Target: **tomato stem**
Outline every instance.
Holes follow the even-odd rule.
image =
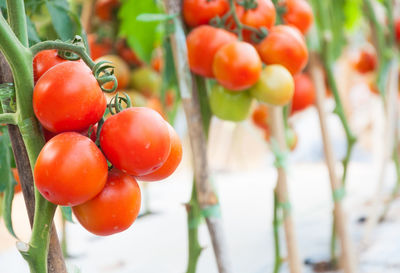
[[[4,113],[0,114],[0,124],[3,124],[1,123],[16,125],[17,123],[17,119],[18,115],[15,113]]]
[[[278,196],[276,190],[275,188],[273,196],[274,198],[273,223],[273,233],[274,243],[275,257],[273,273],[278,273],[282,264],[282,261],[280,247],[279,228],[281,224],[279,218],[280,213],[279,206]]]
[[[32,104],[33,88],[33,70],[32,65],[33,57],[31,51],[26,47],[28,46],[27,29],[24,4],[24,0],[7,0],[8,13],[12,30],[1,14],[0,16],[0,48],[10,66],[14,80],[16,101],[17,105],[17,122],[27,153],[31,168],[35,166],[36,159],[44,144],[44,140],[38,122],[35,117]],[[29,245],[21,242],[17,244],[22,255],[28,263],[32,273],[47,273],[47,257],[50,238],[50,231],[56,206],[43,198],[35,187],[35,211],[34,220],[31,238]],[[32,187],[35,185],[26,185],[21,188]],[[24,160],[20,158],[16,158],[18,166],[18,160]],[[28,203],[34,200],[27,200]],[[22,184],[27,182],[22,180]]]

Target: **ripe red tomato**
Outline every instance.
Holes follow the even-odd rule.
[[[228,44],[219,49],[215,55],[213,63],[213,71],[216,79],[221,85],[230,90],[235,91],[240,91],[250,87],[257,82],[261,72],[262,66],[261,60],[254,47],[248,43],[239,41],[235,41]]]
[[[367,73],[373,71],[377,68],[377,58],[376,54],[372,48],[370,49],[362,49],[358,54],[357,58],[353,64],[354,68],[360,73]]]
[[[209,103],[213,114],[220,119],[225,120],[237,122],[245,120],[248,117],[251,105],[252,99],[248,91],[236,92],[230,91],[218,84],[215,84],[211,89],[209,97]]]
[[[114,67],[114,74],[117,79],[118,85],[116,90],[120,90],[126,88],[129,82],[130,72],[129,67],[125,62],[125,61],[118,56],[116,55],[105,55],[95,60],[96,63],[100,61],[107,61],[111,62]],[[109,82],[103,85],[103,87],[107,89],[111,89],[113,86],[113,82]]]
[[[283,15],[283,19],[286,24],[292,25],[299,29],[305,35],[311,26],[312,26],[314,18],[312,9],[308,2],[304,0],[286,0],[285,3],[286,11]]]
[[[16,168],[12,168],[12,170],[13,176],[17,183],[14,188],[14,192],[15,194],[20,192],[22,191],[19,175],[18,170]]]
[[[101,192],[92,199],[80,205],[73,207],[73,213],[84,228],[94,234],[104,236],[124,231],[131,226],[139,214],[141,202],[141,193],[138,184],[134,178],[117,169],[113,168],[108,174],[107,182]]]
[[[235,35],[223,29],[216,28],[206,25],[200,26],[192,30],[187,37],[186,44],[187,42],[189,65],[191,70],[195,73],[202,76],[207,77],[213,77],[213,60],[216,53],[220,48],[229,43],[237,40]]]
[[[268,109],[266,105],[264,104],[258,104],[252,114],[252,119],[254,124],[261,129],[267,130],[269,129],[268,120]]]
[[[250,88],[251,95],[260,101],[274,105],[282,106],[288,103],[292,99],[294,91],[294,82],[293,78],[288,70],[284,67],[280,65],[267,65],[263,70],[260,77],[259,81],[255,85]]]
[[[97,59],[111,52],[112,48],[112,44],[110,40],[110,39],[105,38],[100,41],[98,39],[97,35],[93,33],[89,34],[88,33],[87,39],[88,37],[88,43],[90,51],[90,54],[93,60]]]
[[[33,97],[33,107],[36,116],[45,129],[55,133],[67,131],[82,131],[99,121],[106,109],[106,99],[99,86],[91,70],[82,62],[64,62],[54,67],[45,73],[38,81],[34,88]]]
[[[161,48],[157,48],[153,53],[153,55],[151,61],[151,67],[156,71],[160,73],[164,65],[163,62],[163,54]]]
[[[397,42],[400,42],[400,17],[396,19],[395,22],[395,28],[396,38]]]
[[[227,12],[229,8],[229,4],[227,0],[183,0],[183,13],[184,19],[187,25],[191,27],[195,27],[201,25],[208,24],[211,19],[217,16],[221,16]]]
[[[57,50],[43,50],[36,54],[33,60],[33,64],[34,82],[36,83],[39,78],[47,71],[54,66],[60,63],[68,61],[58,56]]]
[[[131,65],[136,66],[142,65],[143,62],[142,62],[136,54],[127,44],[125,40],[119,40],[116,44],[116,49],[118,53],[119,56],[126,62]]]
[[[119,0],[97,0],[96,4],[95,5],[95,10],[97,17],[104,21],[111,21],[113,17],[114,10],[116,9],[119,4]]]
[[[78,133],[72,132],[66,132],[58,135],[49,140],[42,149],[37,159],[34,169],[35,184],[40,193],[49,201],[55,204],[66,206],[73,206],[81,204],[91,199],[99,193],[103,188],[106,182],[108,169],[107,162],[99,148],[88,138]]]
[[[167,123],[169,131],[171,142],[171,149],[167,159],[161,167],[156,171],[146,175],[137,177],[141,181],[155,181],[164,179],[168,177],[176,170],[180,163],[182,158],[182,147],[180,139],[178,135],[175,131],[173,127]]]
[[[295,87],[294,92],[292,103],[292,113],[296,112],[297,111],[301,111],[314,104],[316,93],[314,85],[312,81],[308,75],[303,73],[302,74],[298,74],[294,76],[294,83]]]
[[[268,36],[257,46],[258,51],[263,62],[267,64],[279,64],[285,66],[293,75],[298,73],[306,66],[308,59],[308,51],[302,34],[294,27],[283,25],[278,25],[271,29]]]
[[[274,26],[276,17],[276,13],[274,5],[271,0],[256,0],[257,6],[255,9],[250,9],[246,11],[243,6],[236,4],[236,11],[240,22],[246,25],[256,28],[264,27],[268,29]],[[252,32],[248,30],[243,30],[243,37],[245,41],[251,41],[251,34]]]
[[[149,108],[143,107],[130,107],[108,118],[104,123],[100,133],[100,144],[103,151],[110,162],[117,168],[134,176],[142,176],[153,172],[162,166],[167,159],[170,150],[171,142],[168,127],[162,117],[155,111]]]

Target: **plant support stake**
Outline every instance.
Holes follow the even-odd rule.
[[[182,102],[187,122],[193,155],[194,171],[198,201],[205,217],[218,267],[219,273],[227,273],[232,272],[230,262],[228,258],[227,249],[223,232],[222,221],[219,214],[219,205],[218,200],[211,183],[207,159],[206,137],[203,126],[199,102],[199,98],[195,82],[192,77],[189,68],[187,54],[186,41],[181,20],[177,18],[172,19],[175,31],[170,36],[175,66],[177,71],[179,87],[181,94]],[[177,0],[164,0],[168,14],[180,14],[181,1]]]

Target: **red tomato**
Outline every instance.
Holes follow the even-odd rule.
[[[54,66],[60,63],[68,61],[58,56],[57,50],[43,50],[36,54],[33,60],[33,64],[34,82],[36,83],[39,78],[47,71]]]
[[[67,131],[82,131],[99,121],[106,109],[106,99],[99,86],[91,70],[83,62],[64,62],[54,67],[45,73],[38,81],[34,88],[33,95],[33,107],[36,116],[45,129],[55,133]]]
[[[119,56],[126,62],[131,65],[135,66],[139,66],[142,65],[142,62],[133,50],[127,45],[125,40],[119,40],[116,44],[116,48]]]
[[[373,71],[377,68],[377,58],[376,53],[372,50],[374,49],[362,49],[359,53],[353,65],[356,70],[360,73],[367,73]]]
[[[176,98],[175,91],[172,89],[166,91],[166,98],[165,96],[166,104],[167,108],[173,106],[176,99],[175,96]]]
[[[285,3],[286,11],[283,15],[283,19],[286,24],[292,25],[299,29],[303,34],[307,33],[307,32],[312,25],[314,20],[313,13],[312,9],[308,2],[304,0],[286,0]]]
[[[276,13],[274,5],[271,0],[256,0],[257,6],[255,9],[250,9],[246,11],[243,6],[236,5],[236,11],[240,22],[246,25],[256,28],[264,27],[268,29],[275,25]],[[243,30],[243,37],[245,41],[251,41],[251,34],[252,32],[248,30]]]
[[[396,19],[395,24],[395,28],[396,38],[397,42],[400,42],[400,17]]]
[[[312,81],[308,75],[303,73],[294,76],[294,82],[295,86],[293,98],[292,103],[292,113],[297,111],[301,111],[314,104],[316,93],[314,85]]]
[[[264,104],[258,104],[252,114],[252,119],[255,125],[260,128],[266,130],[270,129],[269,128],[268,121],[268,109],[266,105]]]
[[[229,9],[229,4],[227,0],[183,0],[183,13],[184,19],[187,25],[191,27],[195,27],[201,25],[208,24],[211,19],[217,16],[221,16],[226,13]]]
[[[230,90],[235,91],[240,91],[250,87],[256,83],[261,73],[262,65],[260,58],[255,49],[251,44],[239,41],[235,41],[228,44],[219,49],[215,55],[213,63],[213,71],[216,79],[221,85]]]
[[[195,28],[191,31],[187,37],[186,43],[187,42],[189,65],[191,70],[195,73],[205,77],[213,77],[213,60],[216,53],[220,48],[229,43],[237,40],[235,35],[225,30],[216,28],[206,25]]]
[[[170,176],[176,169],[181,161],[182,157],[182,147],[180,139],[178,135],[175,131],[173,127],[167,123],[169,131],[171,142],[171,149],[169,155],[167,159],[161,167],[156,171],[146,175],[137,177],[141,181],[155,181],[164,179]]]
[[[258,51],[263,62],[267,64],[280,64],[286,67],[290,71],[292,75],[299,73],[306,65],[308,60],[308,51],[302,34],[294,27],[283,25],[278,25],[271,29],[268,36],[257,46]]]
[[[98,41],[98,38],[96,34],[92,33],[87,35],[90,52],[92,59],[97,59],[111,52],[112,48],[112,44],[110,40],[106,38],[102,39],[102,41]]]
[[[103,151],[110,162],[117,168],[134,176],[142,176],[153,172],[162,166],[167,159],[170,149],[171,144],[168,127],[162,117],[155,111],[149,108],[141,107],[130,107],[108,118],[104,123],[100,133],[100,144]]]
[[[20,181],[19,176],[18,170],[16,168],[12,168],[12,172],[15,180],[16,180],[17,184],[14,188],[14,192],[15,194],[21,192],[22,190]]]
[[[110,21],[113,19],[113,15],[114,11],[119,4],[119,0],[97,0],[96,4],[95,5],[95,10],[97,17],[104,21]]]
[[[54,137],[45,144],[38,157],[34,169],[34,174],[35,184],[40,193],[49,201],[55,204],[66,206],[73,206],[81,204],[91,199],[101,191],[106,183],[108,168],[106,159],[96,145],[88,138],[78,133],[72,132],[65,132]]]
[[[119,170],[114,168],[109,172],[107,182],[101,192],[92,199],[80,205],[73,207],[73,213],[84,228],[94,234],[104,236],[124,231],[131,226],[139,214],[141,202],[141,194],[139,186],[135,179]]]

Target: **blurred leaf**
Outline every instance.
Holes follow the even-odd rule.
[[[29,45],[31,46],[41,41],[41,39],[40,39],[35,26],[28,16],[26,17],[27,23],[27,29],[28,33]]]
[[[346,0],[343,8],[346,20],[345,21],[345,25],[347,29],[351,30],[358,26],[361,21],[362,15],[362,0]]]
[[[10,153],[10,147],[11,145],[8,133],[7,127],[3,126],[0,129],[1,130],[0,141],[0,192],[4,192],[3,201],[3,219],[7,229],[12,236],[16,237],[15,233],[13,229],[11,216],[12,208],[12,203],[14,195],[14,187],[16,183],[13,177],[11,169],[11,161],[12,153]]]
[[[63,218],[67,221],[73,223],[72,215],[72,211],[71,207],[64,206],[60,206],[60,207],[62,214]]]
[[[164,31],[159,22],[152,21],[150,22],[145,22],[137,20],[138,16],[143,13],[158,14],[162,15],[159,7],[155,1],[151,0],[142,1],[134,0],[127,0],[122,2],[119,12],[120,25],[119,34],[127,39],[128,44],[143,61],[150,63],[153,50],[155,46],[160,40],[160,32]]]
[[[56,1],[46,1],[46,6],[51,17],[54,29],[61,40],[66,40],[71,39],[77,34],[81,34],[77,32],[77,22],[71,18],[70,13],[68,2],[65,0],[58,0]]]

